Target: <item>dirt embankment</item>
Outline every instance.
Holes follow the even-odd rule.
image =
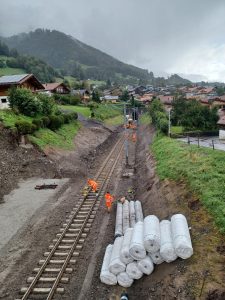
[[[150,152],[149,146],[152,142],[153,132],[149,127],[140,127],[139,132],[138,140],[136,152],[135,175],[132,180],[120,178],[116,190],[117,195],[121,195],[125,194],[130,198],[130,187],[134,187],[135,193],[134,198],[142,201],[144,214],[155,214],[161,219],[169,218],[176,213],[182,213],[186,216],[191,227],[191,232],[194,250],[194,256],[187,260],[178,259],[174,262],[169,264],[165,263],[156,267],[152,274],[134,282],[131,288],[127,289],[130,300],[143,299],[178,299],[183,300],[206,299],[225,299],[224,272],[224,242],[221,236],[213,225],[212,220],[196,198],[188,190],[184,182],[177,183],[168,181],[161,182],[157,176],[155,170],[155,161]],[[84,299],[101,300],[107,299],[116,300],[124,289],[118,286],[114,287],[107,286],[101,283],[99,279],[100,271],[105,249],[109,243],[113,243],[113,239],[115,219],[115,208],[106,226],[101,248],[95,257],[96,262],[94,274],[89,285],[89,291],[86,291],[86,297],[77,298],[80,300]],[[73,284],[73,291],[67,299],[77,299],[71,296],[77,295],[81,285]]]
[[[70,152],[51,150],[51,158],[47,157],[36,149],[24,149],[10,143],[6,131],[5,136],[1,135],[2,140],[5,146],[1,147],[6,150],[7,162],[9,165],[15,159],[17,164],[18,174],[16,178],[8,174],[8,178],[12,181],[12,185],[6,185],[7,189],[2,193],[7,194],[14,186],[15,188],[19,179],[35,176],[50,178],[56,174],[60,177],[66,177],[70,179],[69,182],[64,185],[62,189],[53,196],[41,207],[36,211],[34,215],[31,214],[28,220],[18,231],[8,243],[0,252],[0,282],[5,284],[0,284],[0,299],[11,299],[18,298],[18,292],[21,287],[25,285],[26,277],[32,274],[33,267],[36,267],[39,259],[43,258],[43,253],[48,250],[49,243],[55,236],[68,214],[75,205],[79,198],[81,189],[86,183],[87,177],[95,174],[103,160],[107,155],[110,149],[118,138],[118,131],[114,132],[98,124],[93,125],[88,123],[88,126],[82,128],[75,140],[75,150]],[[28,165],[34,166],[34,173],[28,168],[28,172],[21,176],[19,171],[22,166],[17,160],[27,160],[30,159]],[[39,161],[43,156],[46,160],[53,168],[49,170],[48,164],[41,165]]]
[[[20,179],[24,179],[32,177],[53,178],[57,178],[58,174],[57,169],[55,163],[44,154],[35,148],[23,148],[18,146],[16,142],[14,137],[11,135],[10,130],[5,129],[0,126],[0,204],[3,200],[3,196],[6,195],[17,186],[17,184]]]

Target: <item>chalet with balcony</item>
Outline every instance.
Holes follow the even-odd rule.
[[[68,94],[70,93],[70,89],[63,83],[46,83],[44,84],[43,85],[45,90],[43,91],[46,93],[50,95],[55,94]]]
[[[9,104],[8,99],[9,89],[13,87],[20,88],[25,88],[29,89],[33,92],[37,92],[39,90],[44,90],[44,86],[39,81],[33,74],[23,74],[19,75],[15,75],[5,76],[0,77],[0,109],[8,108]]]

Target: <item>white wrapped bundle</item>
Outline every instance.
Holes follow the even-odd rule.
[[[123,240],[123,239],[122,235],[121,237],[117,237],[114,242],[112,253],[111,255],[111,259],[109,265],[109,271],[114,274],[117,275],[122,272],[125,271],[126,266],[125,265],[120,259],[120,252]]]
[[[154,265],[150,257],[148,256],[145,257],[145,258],[137,262],[137,265],[141,272],[147,275],[149,275],[153,272],[154,268]]]
[[[130,201],[129,203],[129,207],[130,223],[130,227],[133,228],[136,222],[135,219],[135,210],[134,201]]]
[[[143,274],[140,270],[137,265],[137,262],[134,261],[134,262],[128,264],[126,268],[126,272],[130,278],[135,279],[140,279],[143,275]]]
[[[132,236],[130,244],[129,251],[130,255],[136,260],[140,260],[144,258],[145,258],[146,254],[143,241],[143,222],[137,222],[134,227]]]
[[[135,206],[135,210],[136,222],[143,222],[143,215],[141,202],[138,200],[134,202]]]
[[[122,245],[120,253],[120,257],[121,261],[125,264],[127,264],[133,261],[134,260],[131,256],[129,252],[129,249],[132,236],[133,230],[133,228],[128,228],[126,231],[124,236]]]
[[[119,203],[118,201],[117,206],[116,220],[115,227],[115,236],[121,236],[123,233],[123,229],[122,231],[123,225],[123,218],[122,220],[123,210],[122,203]]]
[[[147,254],[149,255],[149,256],[152,260],[154,264],[160,264],[164,262],[164,261],[161,255],[160,254],[159,250],[158,252],[152,253]]]
[[[181,214],[177,214],[172,216],[171,221],[171,228],[173,243],[175,250],[176,254],[183,259],[186,259],[192,256],[193,252],[192,244],[188,226],[187,221],[184,215]]]
[[[176,260],[177,256],[173,245],[171,229],[171,222],[167,220],[164,220],[160,222],[160,254],[164,260],[165,261],[168,263],[173,261]]]
[[[106,284],[109,285],[115,285],[117,284],[117,280],[116,276],[109,271],[109,265],[113,248],[113,244],[112,246],[111,244],[107,246],[105,253],[101,270],[100,277],[101,282]]]
[[[129,201],[127,200],[126,199],[123,205],[123,234],[125,234],[125,231],[130,227],[129,216]]]
[[[157,252],[160,248],[160,231],[159,220],[156,216],[152,215],[148,215],[150,216],[145,217],[144,222],[144,245],[147,252],[153,253]]]
[[[125,272],[123,272],[117,275],[117,280],[119,285],[126,288],[131,286],[133,283],[133,279],[129,277],[129,275]]]

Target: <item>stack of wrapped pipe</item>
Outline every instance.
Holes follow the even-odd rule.
[[[141,221],[143,222],[143,214],[141,202],[137,200],[138,201],[131,201],[125,200],[123,204],[119,202],[117,204],[116,222],[115,225],[115,237],[118,237],[124,235],[126,230],[129,228],[133,228],[136,223],[136,222]]]
[[[123,287],[130,287],[133,283],[135,279],[139,279],[144,275],[150,275],[154,269],[154,264],[160,264],[164,262],[169,263],[175,260],[179,257],[183,259],[187,259],[193,254],[193,250],[187,221],[184,215],[178,214],[172,216],[171,221],[167,220],[162,220],[161,223],[155,215],[149,215],[143,219],[142,208],[140,214],[141,203],[138,201],[132,201],[119,205],[118,207],[122,216],[122,229],[121,226],[121,222],[118,222],[118,227],[124,235],[116,236],[115,240],[113,245],[107,245],[100,276],[102,282],[109,285],[113,285],[118,284]],[[129,205],[129,217],[127,221],[127,205]],[[139,210],[138,221],[137,219],[136,206]],[[125,217],[125,227],[123,227],[123,221]],[[129,221],[130,227],[126,228]],[[125,209],[123,214],[123,205]]]

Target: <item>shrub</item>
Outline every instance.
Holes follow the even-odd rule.
[[[49,117],[50,124],[49,122],[48,128],[52,130],[56,130],[60,128],[64,123],[64,119],[63,116],[59,116],[53,115]]]
[[[36,126],[33,124],[26,121],[17,121],[15,124],[15,125],[17,129],[18,133],[22,135],[31,134],[36,130]]]
[[[55,102],[53,98],[48,96],[49,95],[42,94],[38,94],[37,97],[40,102],[41,106],[41,113],[44,115],[51,115],[54,111],[56,108]]]
[[[78,118],[78,114],[75,112],[70,112],[72,113],[63,114],[64,122],[66,124],[70,123],[72,121],[76,120]]]
[[[43,124],[43,127],[48,127],[48,126],[50,123],[49,117],[45,116],[44,115],[41,119]]]
[[[43,121],[40,117],[40,119],[33,119],[32,122],[37,128],[38,129],[45,127],[44,126]]]
[[[31,91],[25,88],[11,88],[9,94],[9,104],[12,109],[18,109],[20,113],[21,113],[28,116],[34,116],[42,112],[42,107],[40,101],[35,97]]]

